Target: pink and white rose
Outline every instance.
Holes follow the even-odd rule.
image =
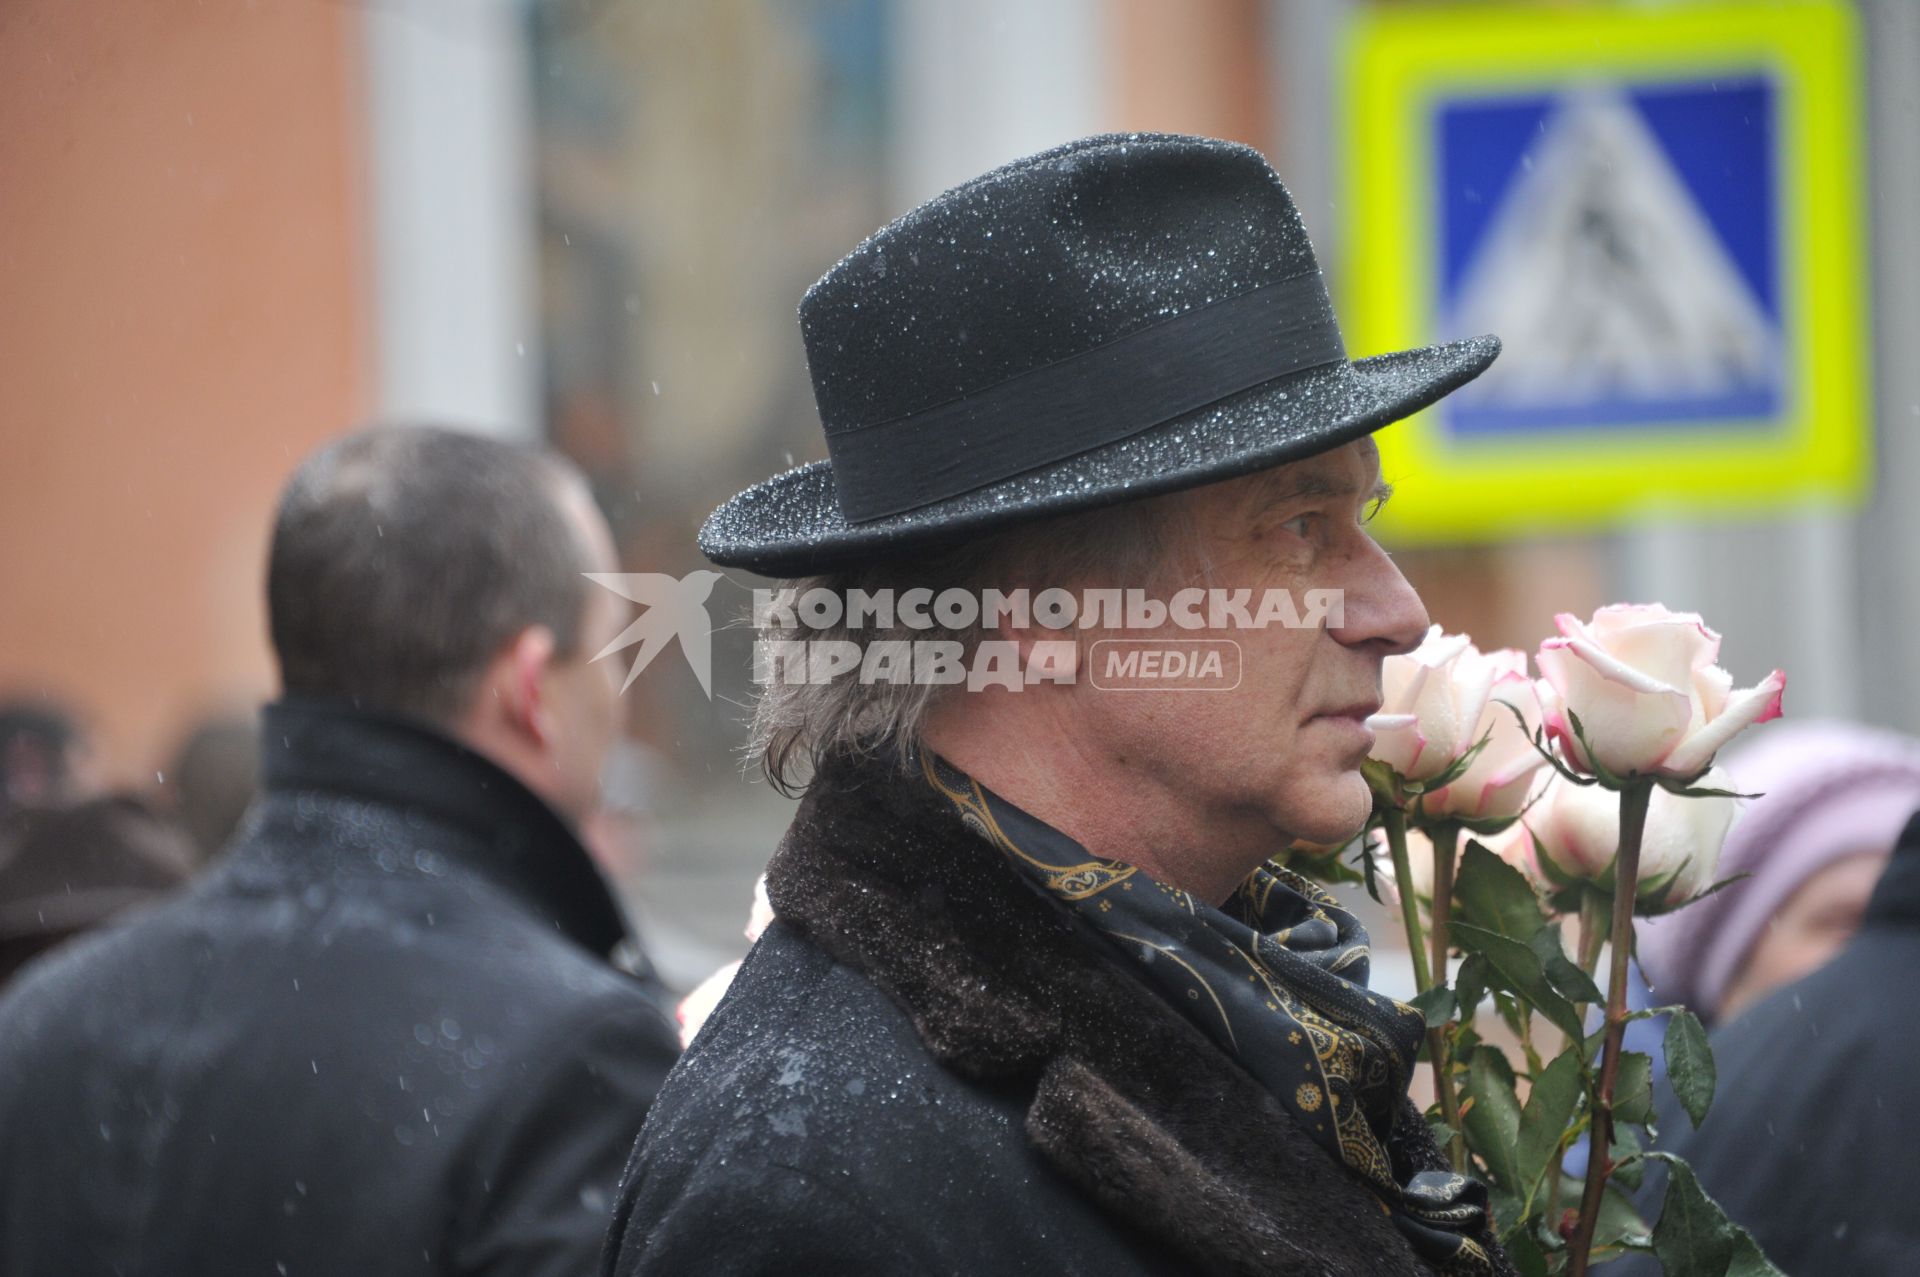
[[[1657,787],[1652,790],[1643,834],[1636,897],[1663,910],[1683,903],[1712,885],[1722,846],[1737,812],[1736,799],[1714,796],[1682,796]],[[1555,783],[1528,815],[1529,851],[1551,888],[1555,879],[1610,883],[1620,837],[1620,795],[1601,786]],[[1728,789],[1730,779],[1724,769],[1714,768],[1701,781],[1705,788]]]
[[[1753,688],[1734,691],[1730,674],[1716,665],[1722,639],[1695,614],[1670,612],[1663,605],[1612,605],[1600,609],[1588,623],[1564,613],[1555,618],[1561,636],[1543,641],[1537,658],[1543,677],[1539,692],[1544,726],[1574,769],[1591,773],[1597,764],[1614,774],[1692,777],[1708,767],[1719,750],[1744,728],[1780,716],[1786,675],[1777,669]],[[1580,742],[1571,724],[1576,716],[1592,755]]]
[[[1428,781],[1446,772],[1480,737],[1482,718],[1496,683],[1516,670],[1524,679],[1526,655],[1515,650],[1481,654],[1466,635],[1447,635],[1435,624],[1413,653],[1386,658],[1383,670],[1383,702],[1381,711],[1367,719],[1376,741],[1369,755],[1408,781]]]
[[[1534,683],[1527,675],[1525,654],[1510,649],[1488,653],[1483,659],[1495,668],[1494,683],[1478,723],[1474,726],[1469,746],[1485,738],[1486,744],[1457,779],[1419,799],[1419,808],[1425,816],[1475,822],[1510,820],[1520,814],[1533,794],[1546,761],[1532,739],[1541,719]]]

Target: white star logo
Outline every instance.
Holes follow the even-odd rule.
[[[711,700],[711,620],[705,605],[715,583],[724,576],[719,572],[701,568],[677,579],[664,573],[586,573],[587,578],[641,606],[641,614],[591,659],[597,661],[638,642],[640,646],[620,690],[626,691],[669,640],[675,638],[705,693]]]

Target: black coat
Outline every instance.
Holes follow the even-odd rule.
[[[676,1037],[654,991],[605,960],[627,933],[609,893],[577,840],[545,804],[495,766],[426,731],[324,705],[279,703],[264,715],[264,791],[225,861],[182,898],[43,960],[0,1003],[0,1272],[12,1277],[451,1274],[575,1274],[592,1269],[621,1165],[676,1051]]]
[[[1832,962],[1802,980],[1777,990],[1730,1020],[1712,1039],[1718,1078],[1714,1104],[1697,1133],[1671,1103],[1663,1104],[1660,1145],[1692,1164],[1706,1192],[1752,1234],[1772,1261],[1791,1277],[1906,1277],[1920,1271],[1920,1212],[1914,1197],[1920,1178],[1920,1144],[1912,1120],[1920,1108],[1920,1002],[1913,997],[1920,965],[1920,815],[1909,823],[1869,905],[1860,933]],[[1659,1265],[1638,1257],[1615,1266],[1622,1275],[1653,1277]],[[1645,1195],[1657,1219],[1665,1178],[1651,1174]]]
[[[884,1273],[1191,1274],[1199,1272],[1390,1275],[1425,1273],[1372,1192],[1316,1143],[1256,1081],[1115,960],[1064,911],[1032,890],[922,782],[839,763],[823,769],[771,864],[767,884],[779,921],[758,942],[720,1006],[664,1087],[623,1185],[606,1274]],[[1432,1169],[1444,1160],[1409,1105],[1394,1150],[1402,1160]]]

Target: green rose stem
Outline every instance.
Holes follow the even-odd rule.
[[[1593,1103],[1589,1159],[1577,1225],[1569,1243],[1569,1277],[1585,1277],[1608,1176],[1613,1168],[1609,1156],[1613,1131],[1612,1101],[1619,1070],[1624,1031],[1627,1021],[1626,999],[1628,967],[1632,946],[1632,924],[1643,833],[1654,781],[1631,777],[1620,791],[1620,838],[1614,873],[1610,971],[1600,1073]]]
[[[1450,915],[1460,827],[1455,821],[1443,820],[1433,824],[1428,831],[1433,845],[1435,866],[1431,914],[1431,975],[1436,982],[1445,983],[1448,969]],[[1429,1044],[1435,1078],[1436,1093],[1443,1115],[1454,1133],[1449,1143],[1449,1152],[1455,1172],[1465,1170],[1466,1157],[1451,1063],[1450,1039],[1444,1026],[1429,1031]]]
[[[1427,947],[1415,896],[1406,836],[1406,814],[1396,806],[1384,806],[1380,820],[1387,837],[1418,993],[1425,993],[1434,987],[1431,969],[1428,964]],[[1430,1059],[1435,1071],[1436,1091],[1444,1117],[1455,1132],[1455,1143],[1459,1138],[1459,1117],[1450,1077],[1447,1073],[1444,1030],[1431,1028],[1427,1035]]]
[[[1577,958],[1579,966],[1590,976],[1594,973],[1610,921],[1610,906],[1608,898],[1595,891],[1587,890],[1581,896],[1577,940]],[[1546,1184],[1548,1203],[1545,1218],[1557,1222],[1561,1211],[1562,1173],[1569,1138],[1563,1137],[1553,1156]],[[1577,1003],[1574,1008],[1576,1016],[1585,1021],[1586,1003]],[[1536,1059],[1534,1066],[1537,1073],[1538,1063]]]
[[[1423,993],[1432,987],[1424,937],[1414,892],[1406,836],[1405,813],[1396,807],[1386,806],[1381,813],[1382,825],[1386,833],[1399,898],[1415,976],[1417,991]]]

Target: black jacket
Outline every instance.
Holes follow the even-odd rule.
[[[573,1274],[592,1269],[621,1164],[676,1051],[676,1037],[654,991],[605,960],[626,929],[602,880],[563,821],[506,773],[433,733],[331,706],[281,702],[264,714],[264,792],[222,865],[179,899],[31,967],[0,1005],[0,1272],[10,1277],[453,1274]]]
[[[1920,1110],[1920,1002],[1913,997],[1920,966],[1920,815],[1908,825],[1872,897],[1858,936],[1832,962],[1802,980],[1777,990],[1730,1020],[1712,1039],[1718,1077],[1714,1104],[1697,1133],[1669,1099],[1662,1107],[1659,1145],[1691,1163],[1705,1191],[1754,1236],[1767,1256],[1790,1277],[1909,1277],[1920,1270],[1920,1211],[1914,1200],[1920,1179],[1920,1147],[1911,1116]],[[1623,1276],[1650,1277],[1660,1271],[1654,1261],[1637,1257],[1615,1266]],[[1653,1173],[1645,1193],[1652,1221],[1658,1216],[1665,1177]]]
[[[725,999],[664,1087],[622,1187],[606,1274],[1136,1274],[1251,1273],[1391,1275],[1425,1273],[1374,1195],[1315,1142],[1256,1081],[1113,959],[1061,909],[1037,895],[922,782],[839,762],[823,769],[771,864],[767,884],[779,921],[759,940]],[[1395,1149],[1400,1158],[1433,1169],[1444,1161],[1409,1105]]]

